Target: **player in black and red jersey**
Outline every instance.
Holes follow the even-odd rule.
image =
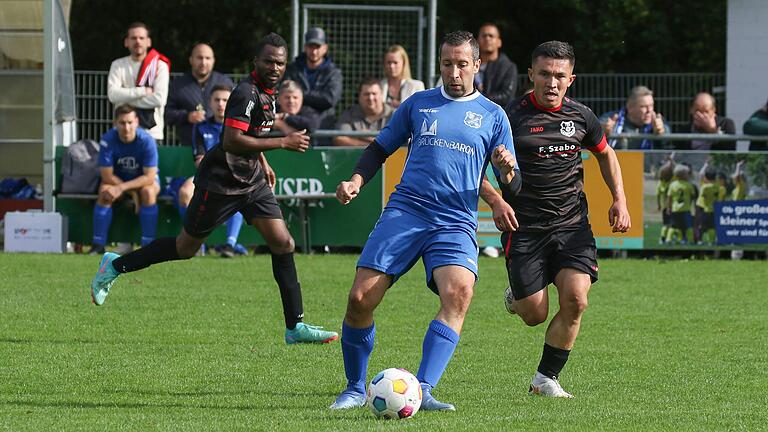
[[[234,88],[227,103],[221,142],[207,153],[201,163],[195,178],[195,192],[186,212],[183,231],[176,237],[161,238],[136,251],[121,257],[117,254],[107,253],[103,256],[98,271],[91,284],[92,299],[97,306],[103,304],[114,281],[120,274],[140,270],[156,263],[192,257],[216,227],[239,211],[261,234],[272,252],[272,271],[280,290],[286,327],[285,339],[288,344],[308,342],[329,342],[338,338],[337,333],[302,323],[303,309],[301,293],[293,257],[294,242],[282,218],[282,214],[272,191],[276,178],[263,153],[268,150],[283,149],[304,153],[309,146],[309,138],[304,131],[298,131],[283,137],[266,137],[275,120],[275,89],[285,71],[287,59],[287,44],[281,36],[271,33],[257,44],[253,72]]]
[[[532,66],[527,70],[534,87],[532,92],[511,102],[506,108],[514,138],[517,161],[522,175],[522,186],[517,194],[501,185],[504,198],[514,209],[519,226],[516,232],[502,234],[510,286],[505,297],[508,311],[519,315],[528,326],[535,326],[546,321],[548,313],[547,285],[554,283],[558,290],[559,310],[552,319],[546,333],[542,358],[529,390],[533,394],[555,397],[573,397],[559,385],[558,376],[566,362],[579,330],[581,317],[587,305],[587,293],[598,276],[596,247],[588,217],[587,203],[583,188],[582,147],[590,150],[598,161],[602,175],[613,197],[608,218],[614,232],[626,232],[631,226],[619,164],[613,149],[609,146],[598,120],[591,110],[578,102],[564,96],[575,78],[573,71],[575,60],[572,46],[564,42],[550,41],[540,45],[532,52]]]

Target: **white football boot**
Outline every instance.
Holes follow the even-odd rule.
[[[547,397],[566,398],[573,398],[573,395],[563,390],[558,380],[555,378],[548,377],[537,371],[532,380],[529,390],[529,395],[538,395]]]
[[[514,297],[512,292],[511,287],[507,287],[506,291],[505,292],[505,300],[504,298],[505,305],[507,312],[514,315],[516,312],[513,305]]]

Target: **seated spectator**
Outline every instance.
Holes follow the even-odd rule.
[[[367,78],[360,84],[358,92],[358,104],[354,105],[343,112],[335,128],[344,131],[371,131],[376,132],[382,129],[388,122],[393,112],[393,108],[383,103],[383,94],[379,80],[372,78]],[[333,144],[337,146],[366,146],[373,140],[373,136],[367,137],[338,136],[333,139]]]
[[[645,86],[637,86],[631,90],[625,107],[618,111],[604,113],[599,120],[604,129],[606,135],[613,135],[623,133],[636,133],[662,135],[670,133],[671,129],[661,114],[654,112],[654,105],[653,92]],[[648,139],[637,139],[628,141],[627,149],[649,149],[658,148],[662,145],[661,142]],[[617,139],[610,139],[609,144],[613,147],[621,146]]]
[[[275,128],[279,130],[286,135],[299,130],[305,130],[310,133],[318,129],[320,120],[319,115],[316,110],[303,104],[303,93],[301,87],[295,82],[290,80],[286,80],[281,83],[277,100],[278,110],[275,121]]]
[[[302,88],[304,99],[304,105],[315,109],[320,117],[320,127],[324,129],[332,129],[335,122],[335,107],[342,97],[343,85],[342,71],[335,65],[328,55],[328,46],[325,33],[322,28],[316,27],[309,29],[305,35],[304,50],[292,63],[287,66],[285,74],[285,79],[297,82]]]
[[[743,124],[743,130],[744,134],[753,135],[768,135],[768,103],[752,114],[752,116]],[[752,150],[759,150],[764,151],[768,150],[768,141],[761,142],[751,142],[749,149]]]
[[[180,77],[176,78],[171,82],[167,104],[165,108],[165,123],[177,126],[177,131],[181,144],[185,146],[192,146],[192,130],[194,125],[202,122],[214,115],[209,109],[209,102],[213,87],[224,86],[231,89],[234,84],[230,78],[214,70],[215,60],[213,49],[205,43],[198,43],[192,49],[189,59],[191,70]]]
[[[425,89],[424,83],[419,80],[412,79],[409,58],[405,49],[400,45],[392,45],[387,50],[383,59],[383,67],[385,78],[380,83],[385,100],[385,103],[393,108],[397,108],[401,103],[414,93]]]
[[[716,99],[710,94],[705,92],[701,92],[693,99],[690,109],[691,121],[686,131],[691,133],[720,134],[725,134],[734,135],[736,132],[734,122],[729,118],[720,116],[716,114]],[[735,150],[735,141],[712,141],[694,140],[689,143],[680,142],[679,149],[705,150]]]
[[[231,86],[225,85],[216,85],[211,90],[211,95],[209,99],[208,110],[213,114],[204,121],[193,126],[192,135],[192,144],[195,167],[198,167],[207,152],[219,144],[223,127],[225,108],[231,92]],[[220,255],[225,258],[232,258],[236,253],[236,248],[243,250],[242,246],[238,248],[237,239],[242,226],[243,214],[236,212],[226,221],[226,242],[219,250]],[[190,177],[184,181],[178,192],[178,204],[179,214],[184,220],[187,208],[193,196],[195,187],[193,182],[194,178]]]
[[[93,220],[93,239],[90,254],[103,254],[112,218],[112,205],[127,194],[132,196],[139,218],[142,232],[141,245],[143,246],[153,241],[156,235],[158,211],[156,199],[160,189],[158,173],[158,154],[156,142],[150,134],[139,126],[139,119],[135,108],[127,105],[121,105],[116,108],[113,122],[114,126],[101,137],[99,157],[99,163],[101,179],[97,201],[94,207]]]
[[[518,70],[516,65],[501,51],[502,41],[498,27],[490,22],[480,26],[477,39],[479,44],[481,61],[479,73],[475,75],[475,87],[489,99],[502,107],[506,106],[515,96],[517,88],[517,78]]]

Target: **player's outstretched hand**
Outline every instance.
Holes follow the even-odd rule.
[[[511,152],[504,147],[505,146],[500,145],[495,148],[492,154],[491,161],[494,167],[496,167],[501,173],[503,177],[508,174],[514,169],[516,161],[514,157]]]
[[[631,219],[625,202],[617,202],[615,201],[609,210],[608,217],[609,215],[609,223],[612,228],[612,232],[626,233],[631,227]]]
[[[519,227],[514,210],[512,208],[507,202],[500,198],[492,208],[493,219],[496,227],[499,231],[510,232],[516,231]]]
[[[356,183],[352,181],[342,181],[338,186],[336,192],[336,196],[339,202],[344,205],[348,204],[352,199],[356,198],[360,190],[360,186]]]
[[[282,147],[283,149],[299,152],[305,152],[309,146],[310,138],[306,133],[306,129],[298,131],[288,134],[285,138]]]
[[[261,161],[262,168],[264,172],[267,182],[270,188],[274,190],[276,182],[276,175],[274,171],[264,157]]]

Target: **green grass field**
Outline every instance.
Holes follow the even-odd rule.
[[[78,255],[0,255],[0,430],[18,431],[65,430],[228,430],[446,430],[529,430],[533,431],[606,430],[758,430],[768,428],[768,350],[768,266],[765,262],[601,260],[601,281],[594,286],[579,340],[560,379],[575,400],[554,400],[527,396],[527,388],[540,356],[545,327],[529,328],[505,312],[501,299],[506,285],[502,260],[481,259],[481,276],[457,351],[435,394],[458,407],[455,413],[418,413],[413,419],[389,422],[376,419],[365,409],[333,413],[327,408],[344,384],[340,343],[316,346],[285,346],[279,297],[266,255],[229,260],[208,257],[162,265],[121,277],[103,308],[91,305],[87,288],[98,258]],[[377,342],[368,376],[388,366],[417,370],[424,331],[437,309],[437,299],[425,286],[421,264],[394,286],[377,312]],[[356,256],[297,256],[308,322],[339,330]]]

